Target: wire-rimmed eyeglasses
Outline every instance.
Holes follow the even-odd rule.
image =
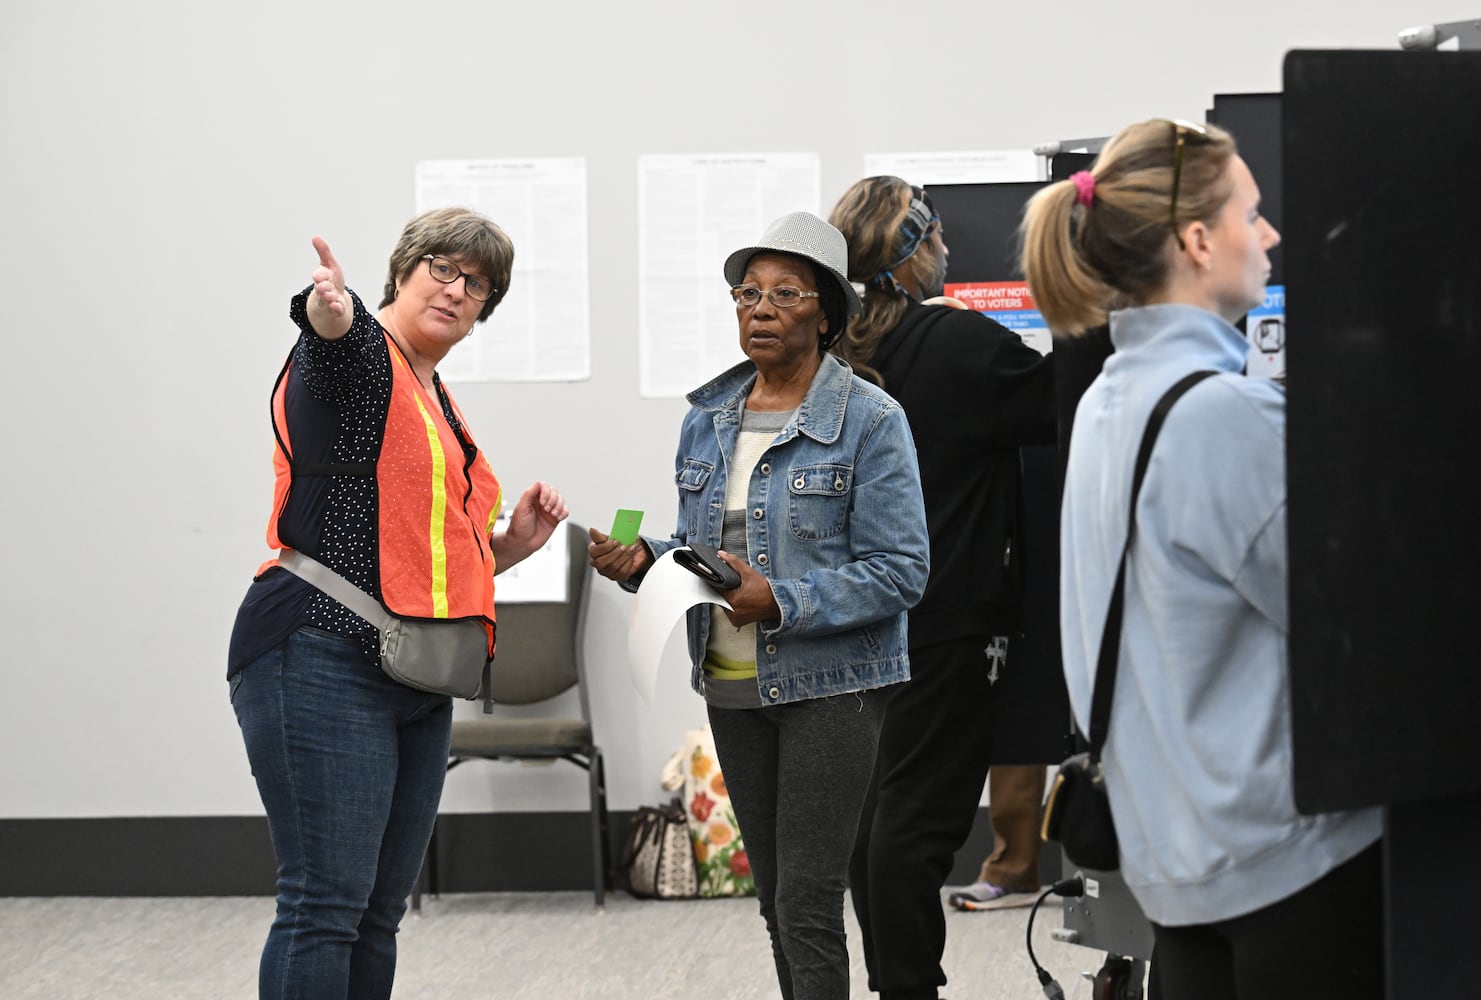
[[[755,284],[743,284],[731,288],[730,293],[738,308],[753,308],[759,304],[764,294],[776,308],[791,309],[799,305],[803,299],[820,297],[820,293],[785,285],[776,287],[764,292]]]

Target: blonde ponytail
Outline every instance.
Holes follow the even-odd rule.
[[[1076,203],[1080,193],[1072,181],[1064,180],[1052,184],[1038,192],[1028,203],[1021,229],[1023,271],[1036,304],[1050,329],[1061,334],[1078,334],[1106,322],[1107,309],[1116,292],[1085,259],[1075,240],[1076,213],[1084,214],[1088,208]]]
[[[1055,333],[1077,334],[1104,323],[1110,310],[1148,302],[1167,282],[1177,227],[1193,220],[1212,222],[1233,191],[1228,166],[1236,151],[1232,137],[1220,128],[1156,119],[1127,126],[1104,148],[1082,191],[1072,179],[1053,183],[1031,198],[1020,232],[1023,270],[1039,310]],[[1176,220],[1171,218],[1175,175],[1179,189]],[[1181,144],[1181,171],[1175,170],[1175,153]]]

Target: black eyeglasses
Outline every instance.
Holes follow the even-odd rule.
[[[1173,161],[1174,170],[1169,215],[1169,221],[1180,248],[1184,245],[1178,229],[1177,207],[1179,196],[1180,182],[1185,146],[1188,135],[1193,134],[1207,140],[1208,134],[1204,126],[1181,119],[1168,119],[1168,123],[1173,127],[1175,141]]]
[[[457,264],[448,258],[438,255],[427,254],[421,257],[428,262],[429,272],[434,279],[445,284],[455,283],[460,277],[464,279],[464,291],[472,298],[480,302],[487,301],[497,290],[485,279],[463,272]]]
[[[796,308],[804,298],[820,297],[820,293],[813,291],[806,291],[790,286],[779,286],[764,292],[756,285],[746,284],[730,288],[730,293],[738,308],[753,308],[759,304],[764,294],[774,306],[784,309]]]

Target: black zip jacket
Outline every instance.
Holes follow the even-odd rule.
[[[903,404],[917,446],[930,541],[931,573],[923,598],[909,614],[910,647],[918,648],[953,639],[1018,633],[1021,622],[1022,577],[1019,539],[1021,504],[1019,446],[1055,443],[1056,409],[1052,356],[1041,356],[1011,331],[977,312],[911,302],[897,327],[883,338],[869,364],[882,374],[885,390]]]

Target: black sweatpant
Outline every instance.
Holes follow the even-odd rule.
[[[708,708],[717,754],[754,876],[760,910],[769,932],[781,995],[786,1000],[849,1000],[849,967],[843,911],[847,867],[874,758],[887,688],[752,709]]]
[[[870,794],[865,805],[849,871],[852,900],[861,929],[870,988],[886,1000],[934,1000],[947,980],[940,964],[945,944],[945,924],[940,891],[952,869],[955,854],[970,834],[988,771],[991,733],[987,724],[991,687],[985,638],[973,638],[910,649],[912,681],[893,689],[886,711]]]
[[[1150,977],[1150,1000],[1307,1000],[1330,997],[1336,1000],[1383,1000],[1385,989],[1381,841],[1290,897],[1243,916],[1210,924],[1172,927],[1153,925],[1155,940]]]

